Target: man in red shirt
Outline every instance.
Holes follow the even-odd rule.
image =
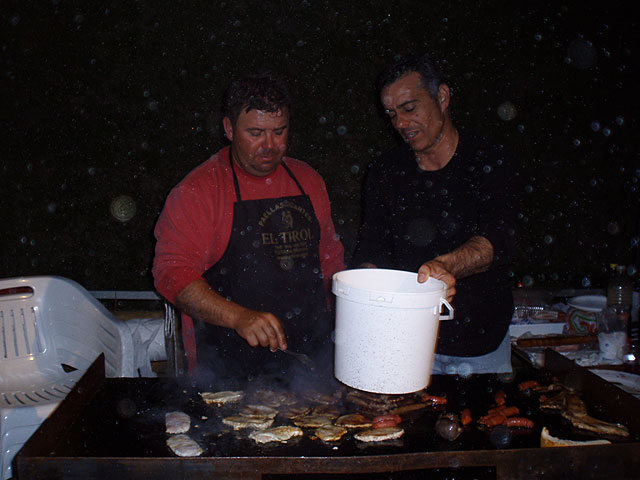
[[[332,274],[343,269],[343,248],[331,219],[330,204],[324,183],[319,174],[304,162],[285,156],[288,138],[290,101],[285,85],[269,75],[242,77],[232,83],[225,102],[224,131],[231,145],[222,149],[191,172],[170,192],[155,229],[157,242],[153,270],[156,289],[183,313],[183,335],[190,373],[195,372],[196,361],[227,377],[242,377],[262,373],[281,373],[289,367],[290,357],[277,350],[289,349],[319,358],[330,355],[332,323],[327,309]]]

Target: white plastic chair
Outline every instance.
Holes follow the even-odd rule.
[[[0,279],[0,479],[5,480],[12,476],[11,465],[12,459],[26,441],[67,394],[101,352],[105,354],[105,372],[108,377],[135,376],[132,334],[123,321],[114,316],[85,289],[77,283],[64,277],[43,276]]]

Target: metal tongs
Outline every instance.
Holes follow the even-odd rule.
[[[316,370],[315,369],[315,364],[313,360],[307,355],[303,353],[297,352],[292,351],[288,349],[287,350],[283,350],[279,348],[279,350],[294,357],[312,371]]]

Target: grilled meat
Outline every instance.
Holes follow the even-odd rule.
[[[239,413],[240,416],[258,419],[271,418],[271,419],[275,418],[278,412],[275,409],[265,405],[245,405]]]
[[[326,405],[322,404],[314,407],[312,411],[314,415],[320,415],[327,416],[334,419],[340,416],[340,410],[336,407],[332,405]]]
[[[328,425],[319,427],[315,431],[315,435],[322,440],[326,442],[332,442],[339,441],[347,432],[347,428],[337,425]]]
[[[184,434],[180,434],[176,435],[173,435],[168,438],[166,442],[168,446],[174,454],[183,457],[200,456],[203,452],[202,448],[190,437]]]
[[[200,393],[203,400],[208,404],[215,404],[219,406],[225,404],[240,401],[244,396],[244,391],[220,391],[218,392],[204,392]]]
[[[570,421],[574,427],[585,430],[607,435],[615,435],[625,437],[629,437],[629,431],[627,427],[618,423],[610,423],[595,418],[588,415],[584,402],[574,394],[567,394],[565,404],[565,410],[562,412],[562,416]]]
[[[559,412],[576,428],[606,435],[614,435],[624,437],[629,437],[629,431],[627,427],[621,424],[606,422],[595,418],[588,415],[586,406],[576,393],[570,390],[563,390],[551,397],[540,396],[540,409],[544,411],[554,411]]]
[[[302,396],[304,399],[314,403],[326,405],[333,405],[337,404],[340,400],[341,396],[340,392],[335,392],[331,395],[327,394],[314,390],[310,390],[303,393]]]
[[[396,427],[388,427],[376,429],[371,429],[359,432],[354,435],[354,438],[363,442],[377,442],[394,439],[400,438],[405,432],[403,428],[395,426]]]
[[[301,429],[297,427],[287,426],[280,426],[278,427],[271,428],[264,430],[258,430],[251,433],[247,436],[258,443],[280,442],[283,443],[294,437],[304,435]]]
[[[375,416],[389,413],[393,410],[406,405],[414,404],[416,399],[415,395],[401,395],[379,394],[364,392],[355,390],[349,392],[346,396],[346,400],[354,405],[361,412]]]
[[[183,412],[179,411],[173,411],[165,414],[165,419],[166,433],[172,434],[176,434],[185,433],[190,429],[191,420],[189,415]]]
[[[258,389],[253,396],[253,397],[257,403],[275,408],[284,405],[294,405],[297,401],[297,396],[292,392],[275,391],[266,389]]]
[[[275,419],[267,417],[262,417],[254,418],[242,416],[230,416],[222,419],[222,423],[226,425],[232,426],[234,430],[238,430],[247,428],[251,428],[261,430],[268,429],[273,423]]]
[[[311,410],[310,406],[302,405],[298,406],[294,405],[289,407],[280,413],[284,417],[289,419],[293,419],[295,418],[304,416],[308,414]]]
[[[322,415],[312,415],[314,414],[295,418],[292,420],[294,424],[300,427],[307,427],[316,428],[332,424],[332,418],[328,416]]]
[[[370,419],[361,414],[347,414],[340,417],[336,419],[335,424],[341,426],[348,428],[369,428],[373,425]]]

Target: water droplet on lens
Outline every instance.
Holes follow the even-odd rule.
[[[504,121],[510,121],[514,119],[517,115],[517,110],[514,104],[508,101],[505,101],[498,106],[497,111],[498,116]]]
[[[524,287],[529,287],[533,285],[534,284],[534,280],[532,276],[528,275],[524,275],[522,281]]]
[[[127,195],[120,195],[113,199],[110,205],[110,212],[113,217],[121,222],[125,223],[130,220],[134,217],[136,213],[137,207],[136,203],[133,198]]]

